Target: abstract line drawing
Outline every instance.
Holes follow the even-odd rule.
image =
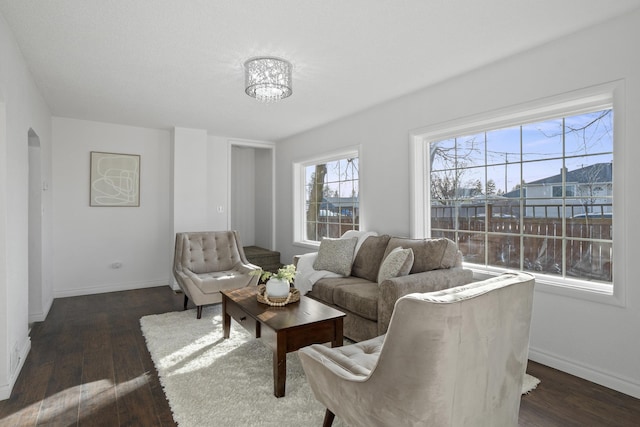
[[[91,152],[90,195],[90,206],[133,207],[138,207],[140,203],[139,185],[140,179],[140,155],[97,152]]]

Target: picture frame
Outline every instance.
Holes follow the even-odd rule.
[[[90,207],[140,207],[140,155],[91,151],[90,156]]]

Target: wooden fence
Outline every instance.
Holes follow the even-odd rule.
[[[562,275],[565,270],[567,275],[587,279],[594,279],[610,282],[612,278],[612,218],[593,218],[588,216],[572,218],[544,218],[526,217],[522,218],[497,216],[481,217],[457,217],[457,228],[454,218],[431,217],[432,237],[447,237],[457,242],[466,262],[543,272],[550,274]]]
[[[317,223],[307,223],[307,237],[311,240],[319,240],[323,237],[337,238],[343,235],[348,230],[359,230],[359,217],[354,218],[349,216],[336,215],[338,216],[319,216]]]
[[[466,206],[465,207],[439,206],[432,207],[431,229],[433,237],[446,237],[457,242],[466,262],[517,269],[535,271],[556,275],[565,275],[588,280],[612,281],[612,230],[611,205],[590,206],[590,214],[585,214],[583,206],[564,206],[550,205],[526,206],[525,211],[531,216],[519,217],[519,207],[509,206]],[[308,239],[320,240],[322,236],[338,238],[346,231],[359,228],[359,219],[347,216],[321,216],[316,223],[308,223]]]

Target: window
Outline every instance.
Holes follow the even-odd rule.
[[[553,193],[553,197],[563,197],[563,191],[565,191],[567,197],[568,196],[575,196],[575,186],[571,185],[555,185],[552,189]]]
[[[295,164],[294,166],[298,179],[299,184],[295,190],[296,213],[295,218],[295,231],[296,241],[311,244],[316,244],[324,237],[337,238],[348,230],[358,230],[360,214],[359,193],[359,154],[357,150],[346,150],[329,156]]]
[[[493,129],[482,130],[428,142],[429,190],[430,231],[431,237],[447,237],[457,242],[466,262],[487,269],[518,269],[563,279],[571,278],[610,286],[613,281],[613,109],[609,107]]]

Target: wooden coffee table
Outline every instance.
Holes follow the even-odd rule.
[[[343,342],[343,319],[346,314],[307,297],[301,296],[300,301],[288,304],[283,307],[274,307],[258,302],[257,297],[258,288],[253,286],[238,289],[222,291],[223,335],[225,339],[230,337],[231,317],[247,330],[262,340],[273,349],[274,396],[279,397],[285,396],[286,367],[286,353],[291,352],[312,344],[330,342],[332,347],[341,346]]]

